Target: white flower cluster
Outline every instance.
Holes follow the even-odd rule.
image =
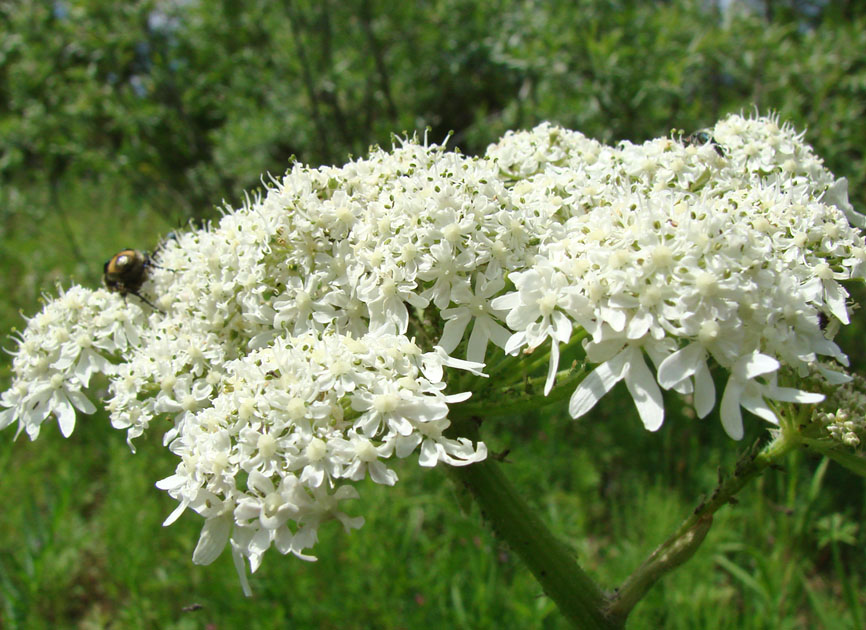
[[[583,415],[618,382],[624,380],[647,429],[658,430],[664,417],[661,388],[694,394],[697,415],[704,417],[714,408],[716,395],[707,360],[711,357],[730,374],[721,402],[721,420],[727,433],[738,440],[743,434],[741,406],[771,422],[779,422],[767,400],[815,403],[824,396],[778,385],[778,370],[784,364],[803,377],[819,355],[828,355],[845,365],[848,360],[828,337],[841,324],[849,323],[847,293],[838,281],[865,277],[866,253],[862,234],[850,224],[864,225],[847,200],[847,181],[835,179],[789,126],[779,126],[775,119],[731,116],[715,125],[702,144],[664,137],[638,145],[625,142],[612,149],[575,133],[542,125],[530,133],[510,134],[488,152],[516,182],[511,189],[524,204],[559,209],[561,229],[542,243],[531,268],[509,275],[517,291],[492,300],[492,307],[506,311],[506,323],[515,333],[505,347],[510,352],[552,340],[551,361],[546,390],[553,386],[559,345],[569,340],[576,325],[588,334],[583,346],[589,361],[599,365],[572,394],[569,409],[573,418]],[[840,383],[847,377],[824,369],[826,378]]]
[[[48,300],[42,311],[28,320],[26,328],[20,336],[13,366],[15,375],[11,388],[2,394],[0,401],[6,409],[0,412],[0,429],[19,419],[18,431],[25,430],[31,439],[37,439],[43,421],[51,415],[56,416],[62,434],[67,437],[72,433],[75,423],[75,409],[87,414],[95,413],[95,406],[83,393],[95,373],[111,373],[115,369],[109,358],[121,354],[139,341],[139,332],[146,324],[146,318],[138,306],[130,304],[128,308],[118,303],[117,297],[103,290],[94,292],[79,286],[74,286],[55,299]]]
[[[161,244],[141,291],[158,309],[104,290],[68,289],[30,320],[18,341],[12,387],[0,397],[0,428],[15,422],[34,439],[43,421],[54,414],[66,436],[74,429],[75,408],[89,414],[94,408],[83,392],[97,371],[109,377],[106,405],[114,427],[127,429],[129,441],[142,434],[157,416],[174,419],[164,441],[181,460],[174,474],[157,484],[180,502],[167,524],[189,507],[207,519],[193,559],[206,564],[230,542],[238,564],[246,556],[255,571],[268,547],[303,558],[325,520],[337,519],[348,529],[362,523],[340,511],[339,502],[357,496],[348,482],[367,478],[390,486],[398,477],[383,461],[418,451],[421,466],[470,464],[486,457],[486,447],[450,433],[449,407],[469,394],[445,394],[447,374],[475,374],[497,354],[496,379],[505,391],[524,380],[520,355],[536,350],[548,366],[545,394],[555,387],[561,351],[581,349],[596,368],[573,392],[569,411],[575,418],[585,413],[618,381],[624,380],[648,429],[657,429],[663,421],[661,388],[694,393],[697,412],[704,417],[716,404],[709,359],[730,373],[721,402],[722,425],[733,438],[742,436],[741,406],[774,423],[770,400],[817,402],[822,396],[779,385],[780,367],[803,374],[820,353],[846,363],[830,334],[848,319],[847,293],[838,281],[863,277],[866,254],[844,180],[835,180],[794,131],[772,119],[732,116],[718,123],[702,143],[674,137],[610,147],[546,123],[526,133],[509,133],[483,157],[472,158],[414,141],[338,168],[296,166],[262,196],[225,215],[215,227],[181,234]]]
[[[866,379],[862,374],[852,373],[850,381],[829,389],[819,378],[814,382],[817,387],[824,386],[827,398],[824,404],[812,411],[812,424],[804,432],[809,437],[818,439],[810,444],[818,450],[822,447],[821,441],[826,439],[831,448],[829,452],[837,451],[840,444],[856,450],[866,439]],[[846,463],[853,460],[859,463],[863,459],[855,455],[855,459],[842,461]],[[813,431],[817,427],[821,429],[817,432]]]
[[[832,438],[841,443],[854,447],[860,446],[860,438],[858,434],[863,432],[863,423],[861,419],[852,419],[846,410],[841,409],[834,412],[824,413],[819,416],[819,420],[824,424],[825,428]]]
[[[217,557],[230,538],[235,551],[248,557],[253,571],[259,566],[264,552],[273,544],[280,552],[305,557],[302,551],[315,543],[319,524],[336,517],[347,529],[361,527],[364,518],[351,518],[339,510],[339,501],[358,497],[354,487],[339,484],[343,480],[359,481],[367,477],[379,484],[394,485],[398,476],[381,461],[394,455],[403,459],[420,447],[419,465],[434,466],[440,461],[460,466],[484,459],[487,449],[464,438],[451,439],[442,434],[448,427],[448,404],[466,399],[468,395],[445,396],[442,391],[443,363],[456,363],[434,352],[423,354],[418,346],[399,334],[370,335],[357,339],[347,335],[311,333],[277,338],[274,343],[225,364],[218,391],[196,382],[160,392],[155,407],[184,416],[166,436],[172,452],[182,459],[175,473],[157,484],[181,503],[165,524],[170,524],[189,506],[208,520],[193,559],[205,565]],[[246,476],[245,489],[239,482],[240,475]]]

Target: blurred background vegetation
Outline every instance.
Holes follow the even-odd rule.
[[[59,282],[98,285],[103,261],[123,246],[149,249],[170,229],[216,217],[220,205],[238,206],[246,193],[262,189],[262,173],[281,174],[294,159],[313,164],[340,164],[397,134],[429,131],[429,138],[475,155],[506,131],[551,120],[606,142],[643,139],[708,126],[729,112],[774,111],[801,129],[834,174],[848,178],[853,206],[866,210],[866,3],[855,1],[764,0],[760,2],[529,0],[399,2],[384,0],[194,1],[0,0],[0,292],[0,330],[9,331],[38,309],[39,296]],[[207,568],[190,564],[201,520],[189,514],[167,531],[158,527],[173,502],[152,486],[175,467],[156,436],[142,442],[135,458],[101,414],[81,420],[71,441],[47,425],[39,442],[0,440],[0,628],[564,628],[563,622],[518,561],[485,530],[476,513],[462,514],[442,472],[401,467],[397,488],[361,487],[366,527],[348,537],[336,528],[324,533],[315,565],[271,555],[253,579],[255,599],[243,599],[228,557]],[[863,628],[866,538],[857,525],[866,515],[863,483],[817,460],[795,455],[785,471],[772,471],[720,516],[697,557],[654,589],[633,615],[633,628]],[[613,588],[714,487],[717,468],[731,466],[740,447],[765,434],[766,426],[754,418],[744,444],[734,444],[722,433],[716,416],[698,423],[676,397],[664,429],[653,435],[643,431],[627,397],[609,397],[593,419],[571,422],[559,410],[487,429],[494,448],[510,448],[508,472],[603,583]],[[858,320],[840,342],[862,371],[864,364],[864,327]],[[0,388],[9,383],[9,361],[0,362]]]

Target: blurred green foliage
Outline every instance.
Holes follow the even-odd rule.
[[[866,87],[866,8],[856,2],[763,2],[772,19],[736,2],[723,12],[713,3],[683,0],[660,2],[572,0],[442,0],[420,3],[376,0],[172,2],[137,0],[121,4],[100,0],[63,1],[17,0],[0,3],[0,181],[22,185],[43,180],[58,187],[65,176],[103,180],[120,177],[153,207],[174,220],[206,216],[221,198],[237,202],[243,190],[256,187],[261,172],[282,173],[291,156],[310,164],[340,163],[376,144],[390,144],[391,133],[429,129],[434,142],[454,131],[452,142],[470,154],[480,152],[507,129],[524,128],[549,119],[605,141],[640,140],[666,134],[672,127],[695,130],[734,110],[774,110],[803,129],[833,171],[849,176],[856,201],[863,205]]]
[[[866,211],[866,4],[855,1],[766,0],[720,10],[717,3],[692,1],[440,0],[421,3],[377,0],[187,1],[0,0],[0,293],[0,332],[22,325],[16,311],[35,312],[39,295],[57,281],[98,284],[102,261],[123,246],[152,247],[161,235],[189,218],[207,219],[222,198],[235,206],[265,171],[280,175],[292,156],[307,163],[340,163],[377,143],[388,146],[392,133],[429,131],[429,137],[477,154],[506,130],[552,120],[607,142],[664,136],[673,128],[697,130],[731,111],[773,110],[807,132],[807,139],[837,175],[848,177],[854,207]],[[244,600],[226,553],[212,567],[195,567],[190,560],[201,520],[188,514],[166,531],[158,524],[175,506],[153,483],[176,465],[153,433],[131,458],[121,435],[100,414],[82,419],[70,442],[48,425],[38,443],[0,437],[0,628],[410,628],[562,628],[566,626],[521,564],[485,530],[477,514],[461,514],[444,474],[403,466],[395,489],[364,485],[358,511],[369,520],[360,532],[323,531],[316,564],[271,556],[252,580],[256,598]],[[634,612],[634,628],[859,628],[863,619],[866,533],[854,525],[866,516],[863,484],[838,468],[797,456],[784,471],[772,471],[719,515],[701,552],[650,592]],[[669,397],[669,418],[658,434],[645,433],[626,394],[606,398],[593,420],[574,422],[558,411],[488,427],[492,451],[510,450],[506,471],[606,588],[623,580],[715,484],[717,469],[733,466],[739,448],[721,432],[716,416],[697,422],[678,396]],[[844,330],[840,344],[861,367],[866,351],[861,320]],[[766,433],[766,425],[753,420],[744,444]],[[0,362],[0,389],[9,381],[9,361]]]

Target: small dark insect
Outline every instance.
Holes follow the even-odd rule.
[[[194,603],[183,607],[182,610],[184,612],[191,612],[202,609],[205,607],[201,604],[197,603]]]
[[[153,308],[160,310],[140,294],[140,290],[147,277],[148,269],[155,265],[147,252],[127,248],[117,253],[104,264],[104,273],[103,280],[106,287],[109,291],[116,292],[123,296],[130,294],[134,295]]]
[[[687,146],[693,146],[711,144],[719,156],[724,157],[724,152],[721,146],[708,131],[699,131],[688,135],[683,140],[683,144]]]
[[[825,331],[829,323],[829,318],[826,313],[822,311],[818,311],[817,316],[819,326],[820,330]]]

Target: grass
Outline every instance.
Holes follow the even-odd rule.
[[[401,480],[393,489],[362,483],[354,512],[368,519],[363,529],[347,535],[335,524],[322,530],[314,564],[270,552],[251,581],[255,597],[244,598],[228,554],[204,568],[190,562],[202,520],[190,512],[169,528],[160,527],[175,503],[153,483],[172,472],[176,463],[155,433],[139,441],[137,455],[130,455],[124,435],[111,429],[103,414],[80,418],[74,436],[65,441],[51,422],[34,444],[8,430],[0,438],[0,625],[4,630],[75,629],[384,628],[563,628],[567,626],[516,557],[500,545],[440,470],[425,471],[402,461],[396,468]],[[718,468],[730,469],[740,449],[764,433],[766,425],[751,417],[745,441],[736,444],[724,436],[717,418],[691,419],[677,397],[669,398],[671,413],[659,433],[644,432],[624,389],[609,396],[593,416],[574,423],[561,412],[489,423],[484,429],[494,451],[509,449],[506,472],[606,589],[618,585],[715,485]],[[860,628],[863,621],[864,537],[856,531],[855,546],[839,542],[822,545],[821,517],[839,513],[842,523],[860,523],[865,515],[863,482],[819,460],[795,454],[783,471],[771,471],[719,514],[704,544],[693,559],[659,583],[632,613],[629,628],[713,629]],[[5,222],[0,233],[2,288],[8,298],[0,306],[2,331],[22,324],[17,311],[36,312],[38,295],[57,281],[97,285],[103,261],[122,246],[150,247],[172,227],[125,194],[106,195],[104,189],[82,185],[65,190],[63,208],[45,212],[49,199],[37,191],[2,192]],[[8,360],[0,365],[0,386],[8,385]]]

